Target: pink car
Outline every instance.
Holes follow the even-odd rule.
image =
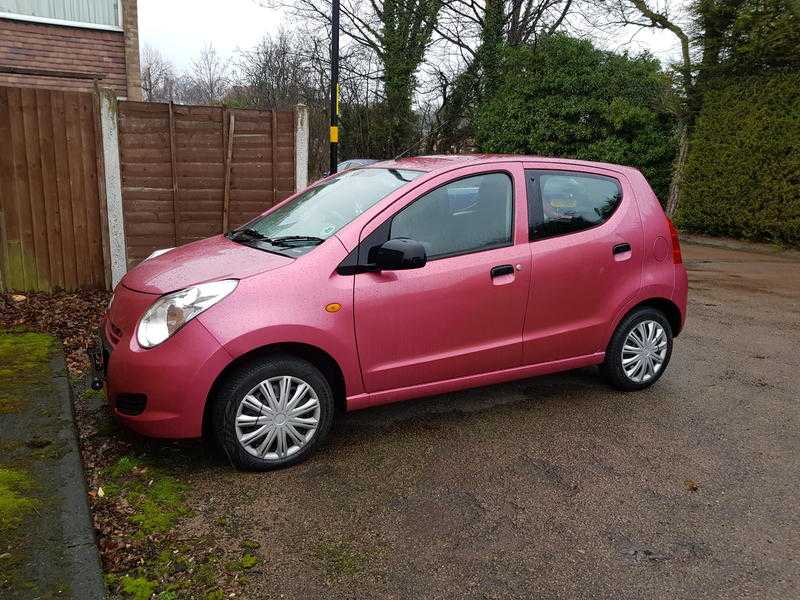
[[[611,385],[627,391],[652,386],[663,374],[685,317],[688,283],[676,232],[642,174],[633,168],[570,160],[472,155],[419,157],[383,162],[331,176],[283,202],[239,229],[155,255],[128,272],[116,289],[102,327],[102,355],[95,361],[115,414],[129,427],[147,436],[181,438],[212,434],[237,467],[266,470],[299,462],[324,440],[338,412],[598,364]]]

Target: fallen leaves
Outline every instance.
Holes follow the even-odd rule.
[[[25,294],[11,293],[0,294],[0,329],[28,331],[47,333],[55,336],[62,340],[65,350],[67,366],[71,375],[75,376],[88,368],[89,363],[84,351],[91,340],[100,322],[100,318],[108,303],[111,293],[100,290],[82,290],[75,292],[30,292]]]
[[[163,468],[166,463],[158,459],[166,444],[150,445],[131,433],[117,428],[105,404],[104,392],[87,389],[85,373],[90,365],[84,349],[91,343],[110,297],[110,292],[92,290],[75,292],[40,292],[0,294],[0,329],[46,333],[59,338],[64,346],[66,361],[72,380],[75,418],[97,542],[104,568],[115,594],[134,591],[148,597],[158,588],[188,589],[192,597],[222,598],[237,595],[260,560],[254,550],[259,544],[251,543],[236,551],[236,568],[228,569],[232,557],[214,544],[212,539],[200,541],[185,538],[185,530],[175,527],[175,523],[189,511],[183,499],[184,485],[175,469]],[[46,443],[34,436],[28,443],[32,450],[41,449]],[[164,553],[173,553],[180,558],[162,560]],[[152,465],[142,461],[148,458],[154,461]]]

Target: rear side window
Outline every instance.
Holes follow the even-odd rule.
[[[608,220],[618,207],[622,199],[621,187],[615,178],[585,173],[545,171],[526,171],[529,207],[529,223],[530,239],[535,240],[577,232],[597,226]]]
[[[511,245],[513,213],[512,182],[509,176],[503,173],[489,173],[456,180],[423,195],[401,211],[391,221],[390,238],[405,237],[415,239],[424,245],[429,259],[442,258]]]

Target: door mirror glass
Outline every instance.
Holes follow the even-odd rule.
[[[420,242],[407,238],[393,238],[371,250],[369,260],[378,270],[406,270],[424,267],[427,262],[426,250]]]

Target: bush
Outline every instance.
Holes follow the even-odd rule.
[[[662,201],[666,198],[675,148],[675,121],[664,105],[669,93],[669,80],[661,70],[658,61],[647,55],[636,57],[615,54],[595,48],[589,41],[579,40],[563,35],[555,35],[542,40],[539,44],[502,48],[500,56],[500,74],[494,94],[483,101],[476,111],[475,128],[480,150],[487,152],[518,153],[595,160],[634,166],[641,169]]]
[[[800,73],[745,78],[718,85],[706,92],[691,140],[685,175],[681,191],[677,220],[684,230],[791,245],[800,245]]]

